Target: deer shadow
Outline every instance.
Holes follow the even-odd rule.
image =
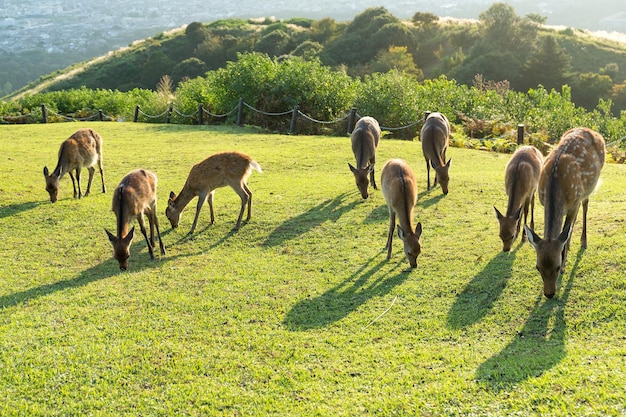
[[[262,244],[264,246],[279,246],[287,241],[294,239],[310,230],[314,229],[323,223],[329,220],[335,222],[344,214],[352,210],[360,201],[354,200],[347,204],[343,204],[346,198],[351,193],[344,193],[334,198],[327,200],[299,215],[291,218],[285,221],[271,232]]]
[[[11,216],[19,214],[26,211],[31,210],[46,202],[36,201],[34,202],[29,202],[21,203],[0,207],[0,219]]]
[[[128,273],[120,271],[117,261],[112,257],[96,265],[83,271],[76,277],[61,281],[42,285],[6,295],[0,296],[0,311],[7,308],[19,305],[38,298],[53,294],[60,291],[82,287],[94,282],[119,274]],[[135,272],[153,268],[163,261],[167,261],[184,256],[192,256],[196,254],[177,255],[173,257],[163,256],[150,259],[145,246],[145,239],[144,246],[136,244],[131,246],[131,254],[128,272]],[[146,253],[138,253],[144,251]]]
[[[556,365],[566,357],[565,342],[566,323],[564,309],[571,290],[576,272],[584,249],[580,248],[575,263],[572,268],[561,296],[553,299],[547,299],[542,303],[544,297],[541,293],[537,299],[534,307],[523,328],[503,350],[480,365],[475,374],[475,379],[479,382],[485,383],[489,388],[497,392],[513,389],[520,382],[539,376]],[[552,322],[554,327],[549,327]]]
[[[440,187],[434,187],[429,190],[422,191],[421,193],[418,193],[418,205],[425,209],[437,203],[445,197],[447,196],[442,193]],[[438,190],[440,192],[433,196],[429,196]],[[428,196],[430,198],[423,199]]]
[[[373,257],[368,262],[342,282],[319,296],[302,300],[296,303],[286,315],[282,324],[291,331],[303,331],[325,327],[344,318],[374,297],[380,297],[389,293],[392,289],[405,281],[412,270],[405,269],[393,276],[389,276],[399,267],[400,263],[386,274],[378,274],[387,261],[382,261],[372,266]]]
[[[487,314],[492,309],[495,302],[499,298],[511,276],[512,268],[516,253],[522,243],[520,242],[512,252],[500,252],[467,284],[463,290],[457,297],[448,314],[447,321],[449,327],[456,329],[471,325],[477,322]]]

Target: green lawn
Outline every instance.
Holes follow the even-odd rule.
[[[270,135],[242,128],[113,123],[0,126],[0,416],[108,415],[341,416],[370,415],[626,415],[626,166],[606,165],[589,209],[588,250],[580,251],[580,221],[575,227],[568,264],[554,300],[544,298],[533,248],[518,241],[510,254],[502,253],[493,206],[505,210],[504,167],[510,155],[451,148],[450,194],[443,197],[440,188],[425,192],[426,172],[419,142],[383,139],[378,149],[377,178],[386,159],[404,157],[416,171],[420,193],[415,216],[424,226],[418,268],[410,271],[396,235],[392,260],[387,261],[384,249],[389,215],[380,189],[362,201],[347,164],[353,161],[348,138]],[[250,154],[264,169],[253,173],[248,184],[254,195],[252,220],[233,233],[240,198],[229,188],[218,189],[215,196],[216,223],[211,226],[206,204],[193,237],[186,236],[193,220],[196,199],[184,210],[179,229],[172,230],[164,214],[169,191],[180,192],[191,166],[215,152],[234,149]],[[140,232],[132,245],[129,272],[120,272],[103,228],[115,230],[115,216],[110,210],[113,189],[129,170],[142,167],[157,173],[159,218],[167,254],[151,262]],[[92,127],[103,136],[106,194],[99,193],[100,174],[96,173],[91,196],[75,201],[69,176],[63,178],[58,202],[51,204],[44,187],[43,166],[54,170],[59,144],[79,127]],[[543,207],[536,207],[537,228],[543,236]]]

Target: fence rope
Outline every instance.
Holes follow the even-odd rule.
[[[226,113],[222,114],[216,114],[209,111],[205,109],[203,109],[203,113],[213,117],[226,117],[231,115],[238,110],[237,106],[235,106],[232,110]]]

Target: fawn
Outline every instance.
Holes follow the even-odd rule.
[[[351,171],[354,175],[357,186],[363,199],[367,199],[369,195],[368,190],[370,180],[374,189],[377,189],[374,170],[376,151],[381,135],[381,130],[377,120],[371,117],[362,117],[357,122],[351,136],[352,150],[356,160],[356,167],[348,164]]]

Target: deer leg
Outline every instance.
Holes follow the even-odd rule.
[[[95,171],[95,168],[91,167],[88,168],[89,173],[88,184],[87,189],[84,195],[84,196],[88,196],[89,195],[91,186]]]
[[[214,224],[215,219],[213,203],[215,189],[208,194],[207,199],[209,206],[210,212],[210,216],[211,224]]]
[[[151,234],[154,240],[153,230],[152,232],[153,227],[156,228],[157,236],[159,241],[160,251],[161,255],[165,255],[165,250],[160,233],[159,225],[158,221],[158,217],[156,214],[156,204],[151,214],[150,219],[151,230]]]
[[[101,178],[102,186],[102,192],[105,193],[106,191],[106,189],[103,174],[102,162],[101,157],[98,161],[99,170]]]
[[[146,241],[146,242],[149,252],[151,259],[154,259],[153,247],[148,237],[144,222],[143,215],[144,214],[140,214],[137,218],[140,228],[141,231]]]
[[[78,196],[79,200],[82,196],[82,193],[80,183],[81,169],[82,168],[78,167],[76,169],[76,181],[78,192]]]
[[[524,217],[523,221],[524,227],[527,223],[527,219],[529,210],[530,201],[531,200],[527,199],[524,204],[524,208],[523,211]],[[523,243],[526,239],[525,229],[523,227],[522,229],[522,235],[521,239]],[[517,231],[518,235],[519,234],[520,228],[520,223],[522,222],[518,222]]]
[[[247,216],[246,220],[249,221],[251,218],[252,197],[252,193],[250,189],[248,187],[244,182],[243,187],[246,192],[248,196],[247,209]]]
[[[430,160],[426,159],[427,177],[427,190],[430,190],[430,166],[429,161]]]
[[[206,193],[202,193],[198,195],[198,201],[196,209],[196,211],[193,223],[191,229],[188,233],[188,234],[192,234],[194,231],[196,227],[200,212],[206,198],[207,194]]]
[[[372,160],[371,162],[370,181],[372,184],[373,188],[377,190],[378,189],[377,185],[375,181],[375,173],[374,168],[375,160]]]
[[[587,224],[587,219],[588,201],[589,203],[588,198],[582,202],[583,212],[583,222],[581,240],[581,247],[586,249],[587,247],[587,238],[586,234]]]
[[[241,206],[239,215],[235,226],[232,230],[238,230],[240,226],[244,211],[246,206],[250,200],[250,199],[245,189],[241,186],[239,187],[241,188],[235,190],[240,197],[241,199]]]
[[[393,234],[395,227],[396,217],[395,213],[391,209],[390,211],[390,222],[388,236],[386,245],[387,253],[387,260],[391,259],[392,249],[392,244]]]
[[[77,198],[78,197],[76,187],[75,178],[71,171],[68,173],[72,181],[74,191],[73,196],[75,198]]]

